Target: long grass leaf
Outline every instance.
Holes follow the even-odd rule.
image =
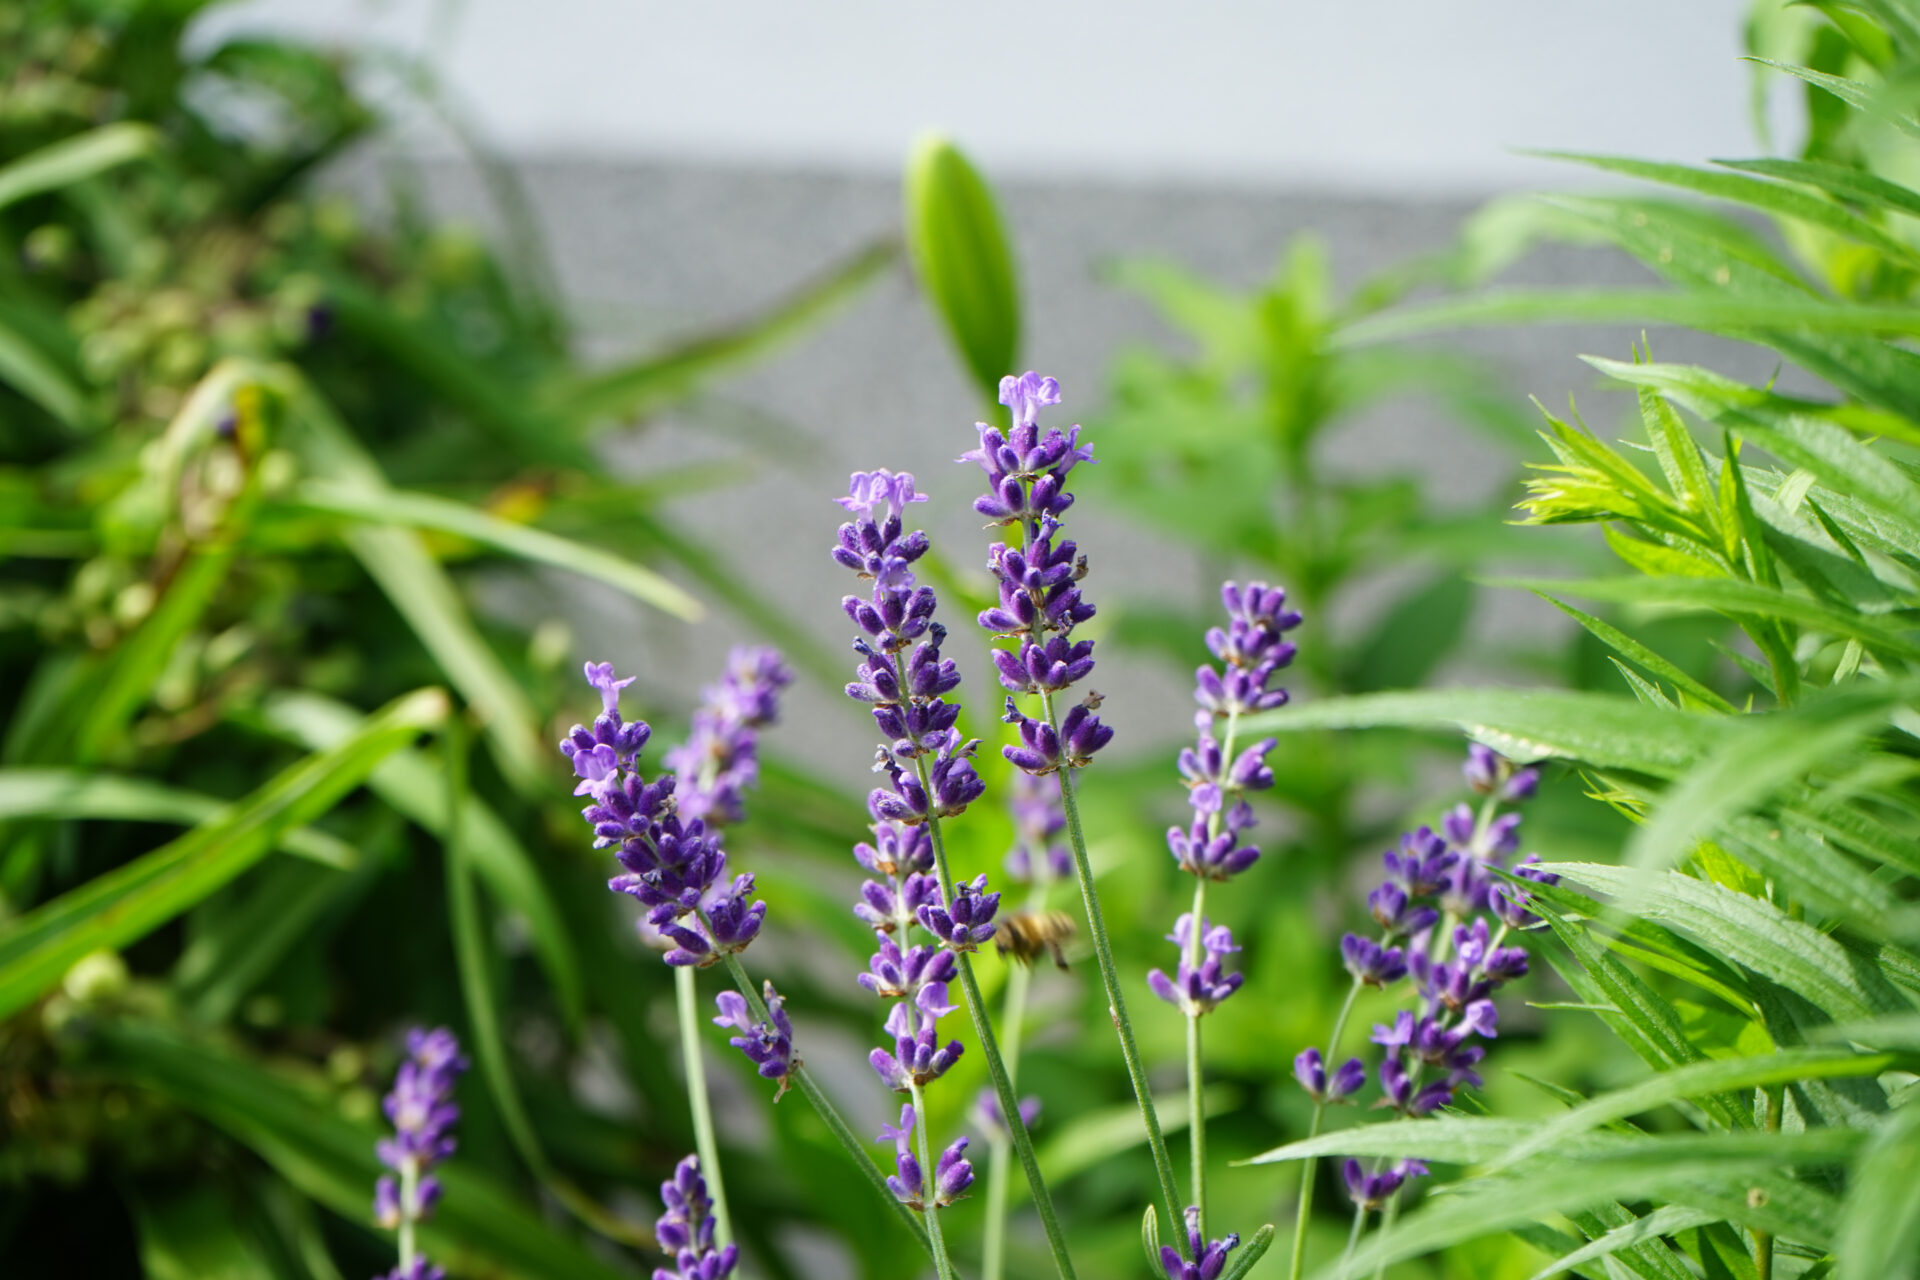
[[[447,701],[440,690],[424,690],[405,696],[369,718],[361,729],[341,744],[296,763],[217,818],[133,862],[98,877],[21,917],[0,934],[0,1018],[19,1010],[54,984],[76,960],[94,950],[125,946],[196,904],[250,867],[271,848],[279,832],[311,821],[357,787],[383,758],[444,719]]]
[[[1621,867],[1571,863],[1554,865],[1563,879],[1609,894],[1622,908],[1646,919],[1670,925],[1733,962],[1763,976],[1800,995],[1835,1021],[1852,1021],[1911,1008],[1878,971],[1864,971],[1839,942],[1767,902],[1672,871],[1648,874]]]
[[[27,198],[77,183],[155,152],[160,135],[148,125],[123,120],[101,126],[45,146],[0,166],[0,209]]]
[[[700,603],[675,583],[622,556],[527,525],[505,520],[466,504],[426,494],[338,482],[316,481],[303,484],[293,494],[293,506],[374,524],[436,530],[472,540],[524,560],[550,565],[602,581],[643,602],[685,621],[698,621],[705,612]]]

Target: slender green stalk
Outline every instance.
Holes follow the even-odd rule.
[[[1161,1196],[1176,1245],[1184,1258],[1189,1252],[1175,1179],[1142,1061],[1126,1009],[1112,948],[1096,892],[1071,772],[1062,768],[1058,776],[1076,874],[1113,1025],[1120,1041],[1123,1057],[1141,1114],[1160,1185]],[[1040,693],[1043,713],[1057,736],[1059,726],[1050,692]]]
[[[860,1173],[875,1189],[894,1216],[914,1237],[931,1258],[932,1246],[926,1227],[887,1187],[885,1177],[866,1149],[804,1066],[796,1059],[789,1077],[847,1152]],[[728,954],[724,958],[730,977],[748,1004],[749,1010],[756,1021],[769,1020],[766,1005],[736,956]]]
[[[992,1027],[985,1001],[972,969],[971,955],[961,951],[955,955],[966,1007],[985,1060],[1014,1150],[1019,1156],[1061,1280],[1074,1280],[1075,1276],[1066,1240],[1037,1161],[1030,1134],[1019,1112],[1018,1099]],[[927,824],[944,901],[952,902],[954,881],[950,870],[939,819],[930,818]],[[919,757],[915,760],[921,785],[931,798],[932,789],[925,757]]]
[[[1773,1232],[1756,1229],[1753,1233],[1755,1269],[1756,1280],[1773,1280],[1775,1245]],[[1778,1133],[1781,1127],[1784,1098],[1782,1088],[1769,1088],[1764,1091],[1764,1107],[1763,1127],[1767,1132]]]
[[[1304,1266],[1311,1205],[1320,1161],[1316,1159],[1304,1160],[1289,1271],[1290,1280],[1299,1280]],[[1327,1058],[1329,1064],[1337,1062],[1338,1045],[1362,985],[1357,977],[1352,982],[1335,1020],[1329,1039]],[[1309,1139],[1318,1135],[1325,1111],[1325,1101],[1316,1101],[1307,1135]]]
[[[676,966],[675,971],[676,1000],[684,1068],[698,1156],[711,1199],[716,1222],[715,1240],[723,1248],[734,1241],[701,1047],[697,989],[693,966]]]
[[[1356,1204],[1352,1225],[1343,1256],[1343,1266],[1350,1260],[1355,1250],[1364,1226],[1366,1210],[1362,1205]]]
[[[1014,1151],[1006,1129],[992,1134],[982,1244],[982,1280],[1003,1280],[1011,1166]],[[1016,964],[1009,973],[1002,1015],[1002,1055],[1010,1086],[1017,1088],[1025,1018],[1032,977],[1031,967]],[[1037,878],[1030,891],[1026,910],[1037,911],[1045,905],[1045,884]]]
[[[941,1280],[955,1280],[955,1272],[946,1250],[940,1223],[940,1212],[933,1202],[935,1171],[929,1134],[929,1119],[925,1107],[922,1085],[910,1080],[910,1092],[916,1120],[915,1128],[926,1201],[922,1215],[928,1231],[937,1277]]]
[[[1201,1010],[1195,1009],[1188,1012],[1186,1041],[1189,1102],[1189,1123],[1192,1201],[1197,1210],[1201,1237],[1206,1240],[1206,1129],[1203,1092]],[[1196,878],[1192,911],[1188,956],[1189,965],[1197,970],[1201,963],[1201,938],[1208,880],[1202,876]]]
[[[418,1203],[420,1172],[420,1163],[417,1157],[409,1156],[401,1160],[399,1200],[401,1211],[398,1233],[398,1259],[400,1270],[404,1273],[415,1261],[415,1218]]]
[[[1380,1226],[1381,1234],[1390,1231],[1397,1219],[1402,1193],[1397,1189],[1385,1206]],[[1375,1271],[1374,1280],[1382,1280],[1385,1274],[1387,1263],[1383,1260]]]

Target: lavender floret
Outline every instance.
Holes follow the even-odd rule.
[[[1199,1209],[1189,1206],[1185,1212],[1190,1262],[1173,1245],[1162,1245],[1161,1260],[1166,1280],[1216,1280],[1224,1273],[1229,1253],[1241,1243],[1238,1233],[1230,1233],[1221,1239],[1210,1242],[1204,1240],[1201,1233]]]
[[[451,1097],[458,1079],[469,1064],[452,1032],[445,1027],[433,1029],[415,1028],[406,1033],[406,1056],[400,1065],[392,1088],[383,1101],[383,1110],[394,1127],[394,1135],[376,1143],[376,1154],[381,1164],[393,1172],[377,1179],[373,1204],[374,1218],[383,1228],[401,1231],[402,1264],[391,1275],[431,1277],[439,1272],[418,1255],[409,1256],[412,1227],[428,1218],[443,1192],[440,1182],[430,1171],[457,1148],[452,1129],[460,1114]]]
[[[747,1000],[736,991],[724,991],[715,996],[720,1015],[711,1020],[718,1026],[739,1031],[729,1042],[754,1064],[759,1076],[779,1082],[774,1101],[779,1102],[791,1084],[791,1073],[800,1061],[793,1051],[793,1027],[784,1010],[784,998],[779,995],[771,981],[763,982],[763,997],[769,1017],[764,1022],[752,1019]]]
[[[1148,983],[1154,994],[1191,1016],[1200,1016],[1211,1011],[1237,991],[1244,980],[1244,974],[1224,972],[1225,957],[1240,950],[1233,940],[1229,928],[1224,925],[1214,926],[1203,920],[1199,940],[1203,958],[1197,966],[1190,960],[1195,922],[1191,913],[1182,913],[1168,939],[1180,948],[1180,958],[1175,977],[1169,978],[1162,970],[1154,969],[1148,974]]]
[[[1411,1178],[1425,1175],[1428,1171],[1424,1163],[1414,1160],[1402,1160],[1389,1168],[1371,1173],[1365,1171],[1358,1160],[1349,1158],[1345,1163],[1343,1173],[1349,1195],[1362,1211],[1378,1209]]]
[[[664,1212],[655,1225],[656,1242],[674,1264],[673,1268],[655,1268],[652,1280],[721,1280],[732,1273],[738,1258],[737,1246],[714,1247],[715,1219],[697,1156],[688,1155],[676,1167],[672,1179],[660,1185]]]

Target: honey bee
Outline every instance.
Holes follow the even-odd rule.
[[[1023,964],[1030,965],[1044,952],[1050,953],[1057,967],[1064,970],[1069,967],[1062,947],[1076,936],[1076,927],[1072,918],[1063,911],[1017,912],[1001,922],[995,934],[996,947],[1002,956],[1009,955]]]

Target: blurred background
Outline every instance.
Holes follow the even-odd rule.
[[[992,739],[999,695],[967,619],[988,590],[968,450],[998,371],[1053,374],[1101,463],[1074,473],[1113,747],[1086,776],[1095,856],[1127,973],[1162,963],[1180,891],[1160,833],[1184,812],[1172,756],[1191,731],[1191,678],[1226,575],[1280,582],[1304,611],[1295,697],[1466,682],[1620,687],[1600,648],[1533,595],[1482,584],[1513,569],[1585,572],[1603,550],[1586,532],[1509,526],[1541,416],[1576,392],[1596,427],[1630,408],[1576,354],[1626,358],[1641,329],[1549,324],[1367,345],[1338,332],[1403,299],[1518,285],[1643,284],[1650,275],[1528,191],[1580,194],[1621,184],[1525,147],[1697,160],[1800,146],[1798,96],[1759,96],[1743,54],[1810,39],[1791,14],[1748,28],[1748,3],[1063,4],[232,3],[78,0],[1,11],[0,425],[6,428],[4,670],[12,790],[0,789],[0,1269],[10,1276],[361,1276],[392,1260],[369,1215],[377,1102],[409,1023],[448,1022],[473,1046],[459,1169],[428,1245],[454,1276],[622,1276],[651,1266],[652,1187],[689,1147],[669,979],[610,894],[550,743],[595,709],[581,659],[638,674],[628,702],[670,744],[733,642],[777,642],[800,672],[735,853],[772,907],[753,961],[785,991],[815,1065],[866,1134],[891,1108],[863,1066],[877,1013],[851,980],[872,940],[850,918],[873,727],[846,699],[845,576],[827,559],[848,471],[885,466],[917,475],[973,732]],[[1460,799],[1458,740],[1392,732],[1291,735],[1260,813],[1267,856],[1220,911],[1245,943],[1246,993],[1209,1026],[1220,1220],[1287,1221],[1296,1171],[1227,1164],[1304,1132],[1307,1107],[1283,1065],[1326,1028],[1345,982],[1335,953],[1382,847]],[[1138,1273],[1138,1210],[1151,1177],[1086,956],[1039,976],[1023,1084],[1047,1100],[1039,1138],[1091,1276]],[[706,1043],[741,1232],[756,1276],[901,1276],[900,1248],[807,1111],[766,1093],[717,1035]],[[974,366],[903,210],[902,167],[929,130],[972,161],[1018,302]],[[1581,1089],[1625,1060],[1619,1047],[1519,1007],[1502,1026],[1502,1064]],[[1559,858],[1608,857],[1621,829],[1569,777],[1549,776],[1528,831]],[[954,828],[960,871],[996,870],[1013,839],[1004,767],[985,750],[989,797]],[[1527,1277],[1539,1258],[1500,1239],[1394,1269],[1395,1277]],[[1775,357],[1691,332],[1651,331],[1656,354],[1762,383]],[[1704,672],[1725,622],[1663,620],[1641,630]],[[1177,1090],[1181,1019],[1147,1007],[1141,1036]],[[982,1068],[973,1054],[933,1122],[958,1132]],[[1008,1274],[1042,1274],[1038,1225],[1019,1214]],[[1508,1115],[1557,1105],[1513,1074],[1488,1087]],[[1337,1248],[1343,1207],[1323,1182],[1315,1247]]]

